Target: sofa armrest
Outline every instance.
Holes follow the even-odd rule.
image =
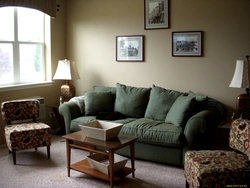
[[[211,145],[212,141],[212,132],[214,128],[218,126],[220,119],[221,121],[221,114],[218,108],[209,106],[204,110],[192,116],[187,122],[185,127],[184,132],[186,139],[186,145],[185,150],[194,150],[205,149],[209,147]]]
[[[74,102],[68,101],[70,102],[66,102],[61,105],[60,105],[59,109],[59,113],[63,116],[65,124],[66,134],[68,134],[72,132],[70,128],[71,122],[71,120],[76,118],[82,116],[81,112],[77,104]]]

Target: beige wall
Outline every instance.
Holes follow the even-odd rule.
[[[67,42],[66,49],[68,56],[76,61],[81,79],[74,82],[78,95],[91,90],[93,85],[101,85],[114,86],[118,82],[128,85],[137,86],[149,87],[153,84],[163,87],[183,91],[191,90],[195,92],[204,94],[214,98],[225,104],[229,108],[228,116],[230,116],[235,107],[235,101],[237,96],[245,91],[241,89],[229,88],[229,84],[232,78],[237,59],[245,59],[245,55],[250,54],[250,0],[238,0],[194,0],[190,1],[182,0],[172,0],[170,7],[170,29],[152,30],[144,30],[144,0],[67,0]],[[204,57],[172,57],[171,53],[172,31],[194,31],[201,30],[204,32]],[[122,35],[145,35],[145,62],[134,63],[116,62],[116,46],[115,37]]]
[[[52,86],[30,89],[19,90],[6,92],[0,92],[0,103],[4,102],[2,101],[24,98],[34,96],[42,96],[45,98],[46,110],[46,118],[41,120],[44,122],[49,124],[52,128],[56,125],[53,124],[52,118],[51,120],[48,115],[51,110],[50,105],[55,105],[60,102],[59,101],[60,91],[60,86],[65,82],[59,81],[55,81],[52,85]],[[51,38],[52,56],[51,58],[52,62],[52,72],[53,76],[56,69],[58,60],[64,58],[65,56],[65,5],[64,0],[57,0],[60,5],[60,10],[57,14],[57,18],[51,20],[52,34]],[[4,144],[5,143],[4,134],[4,127],[5,123],[3,121],[1,117],[0,120],[0,144]]]

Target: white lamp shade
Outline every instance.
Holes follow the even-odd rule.
[[[55,80],[75,80],[80,78],[80,77],[77,70],[76,65],[77,64],[73,61],[66,59],[64,60],[59,60],[58,63],[57,69],[55,74],[53,78]]]
[[[237,60],[234,75],[230,84],[229,87],[240,88],[248,88],[249,86],[249,70],[248,61],[241,60]]]

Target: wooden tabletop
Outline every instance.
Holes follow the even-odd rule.
[[[101,140],[88,137],[86,137],[83,131],[79,131],[77,132],[72,133],[62,136],[62,137],[68,140],[76,141],[79,142],[95,146],[98,146],[103,147],[109,149],[116,149],[135,141],[139,137],[127,135],[122,135],[122,134],[115,138],[105,141],[106,140]]]

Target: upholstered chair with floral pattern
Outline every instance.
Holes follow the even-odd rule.
[[[6,122],[5,131],[5,135],[6,143],[9,149],[9,153],[12,153],[14,166],[16,163],[16,151],[28,149],[41,147],[46,146],[47,148],[47,155],[50,159],[50,149],[51,141],[50,126],[40,122],[37,122],[37,118],[39,117],[39,113],[40,105],[39,101],[35,99],[29,99],[27,100],[16,100],[3,102],[1,105],[1,112],[3,120]]]
[[[189,151],[185,152],[185,163],[184,167],[186,180],[186,187],[198,188],[237,187],[250,187],[250,121],[245,119],[237,119],[232,122],[229,137],[229,146],[233,149],[228,151],[220,150],[211,150]]]

